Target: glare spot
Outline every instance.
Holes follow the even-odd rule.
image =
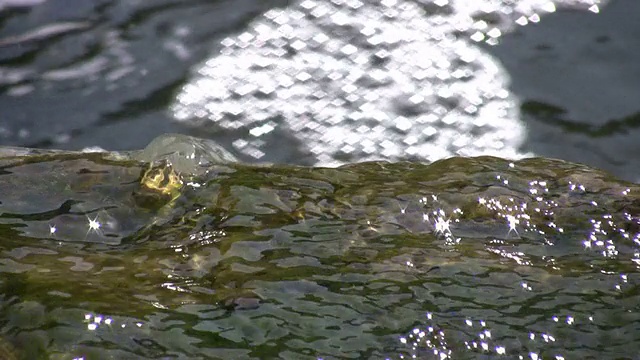
[[[99,230],[99,229],[101,225],[97,220],[97,217],[93,219],[89,219],[89,229],[91,230],[95,230],[95,231]]]
[[[556,11],[556,7],[554,3],[550,1],[549,0],[542,8],[543,10],[548,12],[551,13]]]
[[[450,235],[451,234],[450,225],[450,221],[449,219],[445,220],[443,216],[439,216],[436,220],[435,226],[435,230],[436,234]]]
[[[496,28],[494,28],[486,33],[486,34],[492,38],[496,38],[501,36],[502,34],[500,30]]]
[[[485,35],[480,31],[476,31],[475,33],[470,36],[470,39],[476,42],[479,42],[485,39]]]
[[[508,222],[509,228],[509,230],[507,236],[509,236],[513,231],[519,239],[520,237],[520,236],[515,226],[519,224],[519,219],[512,215],[507,215],[506,217]]]
[[[98,215],[96,215],[96,217],[92,219],[88,217],[87,218],[88,222],[88,226],[87,235],[92,232],[94,232],[99,235],[101,235],[101,224],[98,220]]]

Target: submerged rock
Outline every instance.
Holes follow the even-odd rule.
[[[30,339],[39,345],[31,347],[28,355],[97,358],[220,358],[319,357],[330,358],[471,357],[480,355],[589,357],[596,354],[605,358],[640,350],[635,330],[640,326],[638,283],[640,279],[639,187],[585,166],[552,159],[528,159],[514,162],[492,157],[444,159],[431,164],[371,162],[332,168],[311,168],[281,165],[257,166],[240,163],[212,142],[179,135],[166,135],[139,153],[76,153],[20,149],[1,149],[0,168],[0,317],[4,333],[18,349]],[[42,315],[28,320],[19,314],[32,313],[35,305]]]

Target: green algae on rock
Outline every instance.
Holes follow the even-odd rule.
[[[28,358],[255,358],[397,358],[415,355],[420,358],[466,358],[480,356],[594,357],[610,358],[640,351],[636,330],[640,327],[638,283],[640,279],[639,185],[620,181],[600,171],[577,164],[548,159],[505,160],[491,157],[446,159],[431,164],[371,162],[332,168],[308,168],[282,165],[258,166],[238,163],[225,154],[208,153],[203,140],[169,134],[156,142],[156,150],[128,153],[77,153],[5,148],[0,163],[0,316],[3,336]]]

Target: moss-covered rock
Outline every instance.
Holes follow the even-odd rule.
[[[451,158],[430,164],[370,162],[334,168],[310,168],[280,165],[258,166],[238,163],[205,140],[169,135],[153,143],[154,150],[129,153],[77,153],[14,149],[0,150],[0,321],[4,338],[29,358],[246,358],[292,357],[365,358],[459,354],[463,357],[495,354],[582,357],[597,353],[605,358],[640,350],[635,330],[640,325],[638,284],[640,280],[639,185],[619,181],[605,173],[585,166],[552,159]]]

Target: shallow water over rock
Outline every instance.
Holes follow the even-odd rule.
[[[572,163],[541,158],[512,162],[497,158],[453,158],[429,164],[372,162],[333,168],[313,168],[275,165],[255,166],[209,160],[205,171],[176,173],[179,192],[159,202],[139,202],[140,193],[163,190],[145,187],[149,164],[132,159],[132,154],[48,152],[4,149],[0,165],[0,320],[3,338],[15,358],[88,359],[253,359],[420,358],[424,359],[517,358],[631,358],[640,351],[639,316],[640,246],[638,185],[626,183],[597,170]],[[166,156],[151,163],[175,171]]]

